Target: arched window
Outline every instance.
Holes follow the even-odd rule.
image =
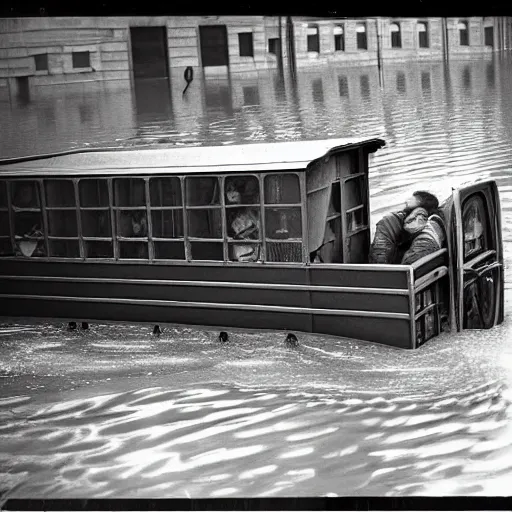
[[[390,27],[391,39],[391,44],[392,48],[401,48],[402,46],[401,37],[401,33],[400,24],[398,23],[391,23]]]
[[[428,27],[428,23],[426,22],[419,22],[417,25],[419,47],[422,48],[428,48],[429,46]]]
[[[335,51],[345,51],[345,40],[344,29],[343,25],[338,25],[334,27],[334,33]]]
[[[367,40],[367,36],[366,23],[358,23],[356,27],[357,41],[357,48],[366,50],[368,49]]]
[[[462,21],[458,23],[457,27],[459,31],[459,40],[460,46],[469,46],[469,33],[468,24],[466,21]]]
[[[320,50],[319,45],[319,31],[318,26],[314,25],[309,25],[307,29],[307,52],[314,52],[319,53]]]

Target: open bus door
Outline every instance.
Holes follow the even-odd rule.
[[[498,189],[495,181],[484,181],[453,190],[452,197],[447,206],[449,219],[446,225],[450,226],[449,243],[452,279],[451,318],[452,327],[458,331],[465,329],[488,329],[502,322],[504,317],[504,276],[500,202]]]

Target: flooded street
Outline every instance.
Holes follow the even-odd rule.
[[[151,325],[92,325],[89,331],[68,332],[62,323],[36,324],[24,319],[3,320],[0,329],[0,491],[12,490],[12,497],[57,498],[115,498],[312,496],[509,495],[512,471],[512,343],[510,280],[506,277],[505,323],[492,330],[442,335],[413,352],[353,340],[300,334],[298,349],[286,348],[283,333],[232,332],[228,344],[217,342],[217,331],[166,326],[160,338],[151,335]],[[385,64],[382,88],[376,67],[326,68],[299,72],[296,84],[270,70],[251,77],[233,75],[230,80],[196,78],[184,96],[184,83],[159,82],[86,84],[40,88],[29,98],[0,103],[0,153],[3,158],[90,146],[201,145],[282,140],[303,140],[358,135],[382,137],[388,144],[372,158],[370,175],[372,224],[416,189],[428,189],[444,199],[455,185],[481,177],[495,178],[501,192],[506,273],[512,260],[512,57],[507,54],[493,58],[451,62],[447,68],[440,62]]]

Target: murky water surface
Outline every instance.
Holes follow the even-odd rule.
[[[185,497],[355,495],[509,495],[512,475],[512,331],[509,322],[512,294],[506,289],[506,323],[490,331],[442,335],[413,353],[352,340],[300,334],[300,348],[285,348],[283,333],[232,333],[228,344],[218,344],[215,331],[167,327],[159,338],[152,337],[150,325],[92,325],[90,331],[67,332],[63,324],[34,325],[20,319],[0,324],[0,488],[20,497]],[[373,222],[417,188],[427,188],[444,198],[455,184],[481,177],[496,178],[501,192],[507,270],[512,260],[512,62],[510,57],[451,63],[447,70],[439,63],[387,64],[382,88],[375,68],[323,68],[299,74],[296,86],[273,73],[204,82],[196,79],[185,96],[181,94],[184,84],[157,82],[138,83],[132,91],[127,84],[92,84],[41,89],[28,98],[0,102],[0,152],[3,158],[87,146],[186,145],[322,138],[363,135],[383,137],[388,145],[373,157],[371,176],[371,202]]]

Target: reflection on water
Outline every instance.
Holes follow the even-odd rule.
[[[228,345],[218,345],[215,332],[169,327],[160,338],[152,338],[145,326],[93,326],[90,332],[66,333],[60,325],[37,326],[5,324],[0,330],[0,375],[3,384],[0,402],[0,484],[21,496],[56,497],[72,496],[109,497],[361,495],[508,495],[512,469],[512,395],[512,330],[507,322],[490,331],[443,335],[413,353],[356,341],[301,335],[298,351],[285,348],[282,334],[232,334]],[[377,67],[338,68],[328,67],[298,72],[296,83],[276,72],[203,80],[196,76],[185,95],[183,80],[137,82],[133,89],[122,83],[68,85],[31,91],[30,103],[0,101],[1,156],[6,157],[86,146],[187,145],[305,139],[365,135],[385,138],[388,144],[373,157],[370,179],[372,223],[416,189],[430,189],[442,198],[458,183],[484,177],[496,179],[501,191],[506,269],[510,269],[512,232],[512,66],[508,57],[449,63],[448,67],[436,62],[385,63],[381,88]],[[506,316],[512,298],[507,288]]]
[[[172,103],[168,80],[165,78],[161,79],[140,79],[135,81],[133,90],[135,102],[135,108],[137,115],[137,125],[141,126],[145,123],[154,123],[163,122],[169,125],[172,121]]]

